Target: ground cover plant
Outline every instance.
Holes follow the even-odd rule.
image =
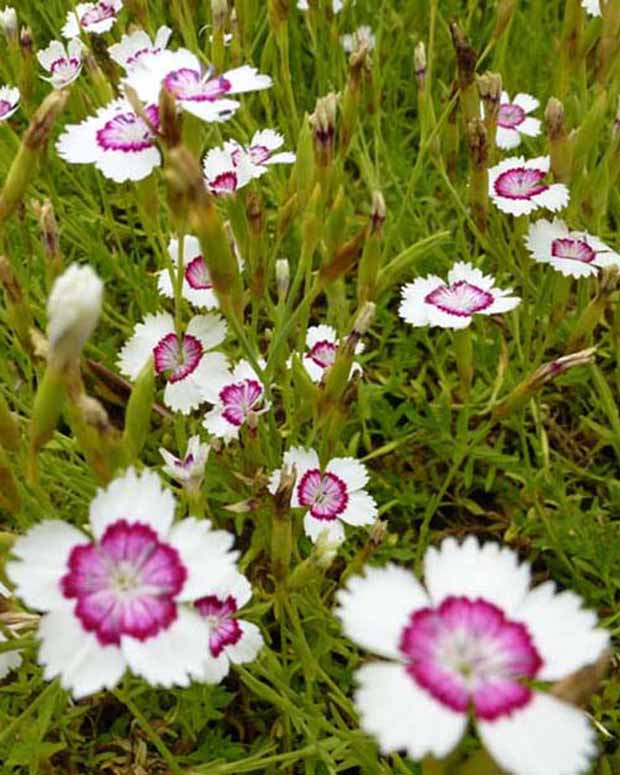
[[[220,774],[259,773],[605,775],[620,770],[620,676],[615,652],[620,578],[620,307],[620,195],[620,3],[615,0],[210,0],[21,1],[0,9],[0,483],[0,773]]]

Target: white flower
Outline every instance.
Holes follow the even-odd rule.
[[[547,263],[566,276],[581,277],[595,275],[601,267],[620,266],[620,256],[599,239],[585,232],[570,231],[564,221],[556,218],[552,222],[542,219],[530,225],[529,232],[525,239],[526,245],[535,260],[541,263]]]
[[[21,654],[17,651],[5,651],[0,654],[0,680],[4,679],[11,671],[16,669],[21,665],[22,661]],[[7,639],[4,634],[0,631],[0,645],[8,640]]]
[[[457,262],[449,272],[447,283],[435,275],[419,278],[401,288],[402,299],[399,310],[400,317],[414,326],[438,326],[444,328],[461,329],[469,326],[475,314],[487,315],[504,313],[512,310],[521,302],[520,298],[511,295],[512,289],[501,290],[495,287],[495,280],[492,276],[484,275],[480,270],[465,262]]]
[[[144,111],[152,124],[152,128],[137,114],[126,100],[121,98],[113,101],[99,110],[95,115],[76,125],[68,125],[56,144],[57,153],[66,161],[76,164],[92,164],[107,177],[119,183],[130,180],[135,181],[142,180],[161,164],[161,155],[155,143],[154,129],[160,124],[157,104],[147,106]]]
[[[226,121],[235,113],[241,103],[230,99],[228,95],[264,89],[273,85],[269,76],[259,74],[256,69],[248,65],[242,66],[216,76],[211,69],[205,70],[197,56],[184,48],[173,52],[165,50],[138,63],[128,75],[127,83],[135,89],[140,99],[157,104],[162,85],[175,96],[177,104],[185,110],[208,122]]]
[[[167,26],[163,26],[158,29],[154,42],[144,30],[139,30],[122,36],[121,41],[109,47],[108,52],[111,58],[127,72],[136,67],[139,62],[146,61],[149,56],[157,54],[166,49],[173,31]]]
[[[444,541],[439,550],[430,547],[425,556],[425,589],[411,572],[395,565],[366,569],[366,576],[351,579],[346,589],[339,591],[337,614],[348,637],[383,659],[362,667],[356,674],[357,689],[355,700],[363,729],[377,738],[383,754],[403,749],[415,760],[430,756],[442,759],[453,750],[465,732],[471,713],[483,744],[502,769],[514,775],[578,775],[585,771],[596,750],[595,735],[583,711],[531,686],[535,682],[556,681],[596,661],[608,643],[608,633],[596,627],[596,615],[583,609],[581,599],[571,591],[558,592],[551,581],[530,590],[530,572],[528,564],[519,564],[517,554],[492,542],[482,546],[471,536],[461,545],[451,538]]]
[[[182,458],[178,458],[163,448],[158,449],[165,462],[163,469],[166,474],[179,483],[190,493],[194,494],[200,491],[204,478],[205,467],[210,449],[209,445],[201,442],[199,436],[195,435],[188,440],[186,455]]]
[[[245,147],[233,140],[225,143],[224,148],[230,155],[235,166],[241,164],[242,160],[250,163],[252,177],[260,177],[265,173],[270,165],[277,164],[293,164],[297,156],[291,152],[273,153],[284,144],[284,137],[273,129],[259,130],[254,134],[249,145]]]
[[[510,157],[489,169],[489,195],[498,208],[504,212],[517,216],[529,214],[540,208],[545,208],[553,212],[558,211],[567,206],[569,199],[569,191],[565,185],[557,183],[551,184],[543,182],[549,171],[550,161],[549,156],[535,158],[527,161],[522,157]]]
[[[601,16],[600,0],[582,0],[582,5],[585,10],[590,14],[596,16]]]
[[[48,321],[47,332],[51,355],[67,360],[79,357],[85,343],[97,325],[102,310],[104,283],[90,266],[73,264],[55,280],[48,299],[47,307]]]
[[[17,15],[15,9],[10,6],[5,6],[0,12],[0,29],[7,38],[15,37],[17,33],[18,25]]]
[[[202,250],[198,239],[194,236],[186,235],[184,241],[183,259],[185,267],[183,286],[183,297],[189,301],[195,307],[207,309],[217,308],[219,304],[212,284],[207,264],[202,254]],[[165,269],[158,272],[158,291],[167,298],[174,298],[174,290],[171,282],[169,270]],[[178,267],[179,255],[179,239],[171,239],[168,250],[175,267]]]
[[[202,426],[213,435],[228,441],[237,438],[242,427],[247,424],[253,428],[259,415],[268,410],[270,405],[264,403],[264,387],[251,365],[246,361],[240,361],[233,370],[214,370],[206,374],[202,383],[203,398],[214,406],[205,416]]]
[[[318,383],[322,381],[327,371],[335,361],[340,341],[334,327],[323,324],[309,327],[306,336],[306,351],[303,356],[302,362],[312,381]],[[350,376],[357,372],[363,372],[359,362],[353,362],[351,369]],[[356,345],[355,353],[363,352],[364,346],[361,342]]]
[[[87,33],[102,34],[111,30],[123,5],[122,0],[100,0],[96,2],[78,3],[73,10],[68,11],[65,24],[60,32],[66,38],[75,38],[80,36],[80,29]]]
[[[156,374],[164,377],[166,381],[164,401],[172,410],[188,414],[203,402],[203,385],[210,374],[220,372],[227,368],[227,361],[223,353],[207,352],[221,343],[226,335],[226,323],[220,315],[212,313],[192,318],[181,341],[177,335],[173,318],[170,314],[163,312],[146,316],[143,323],[137,325],[131,338],[122,349],[118,363],[120,371],[131,380],[136,379],[148,361],[152,357]]]
[[[296,476],[291,499],[291,507],[305,510],[304,531],[315,543],[323,531],[327,532],[329,541],[340,542],[345,538],[343,523],[355,526],[369,525],[375,522],[378,512],[375,500],[364,489],[369,479],[366,467],[352,457],[334,458],[322,469],[316,450],[293,447],[284,454],[283,467],[290,471],[294,466]],[[269,491],[275,494],[280,483],[282,470],[276,470],[270,478]]]
[[[0,122],[4,121],[11,117],[18,109],[20,100],[20,91],[15,87],[8,86],[0,86]]]
[[[539,107],[539,101],[529,94],[519,93],[511,100],[507,92],[502,91],[497,121],[496,142],[497,146],[503,149],[513,149],[521,144],[521,135],[535,137],[541,134],[541,120],[526,115]]]
[[[74,82],[82,71],[82,45],[78,37],[70,40],[66,49],[62,42],[54,40],[46,49],[37,52],[37,58],[42,67],[51,73],[50,77],[42,78],[51,83],[55,89],[62,89]]]
[[[214,684],[222,680],[228,673],[230,664],[243,664],[254,660],[264,644],[263,638],[258,627],[253,623],[236,617],[238,612],[250,599],[252,592],[250,583],[242,574],[236,573],[232,581],[228,576],[220,581],[212,577],[213,582],[209,592],[194,604],[205,622],[208,634],[209,643],[206,651],[200,678],[207,683]]]
[[[206,186],[213,195],[220,196],[231,196],[246,185],[255,177],[253,165],[245,154],[241,154],[234,158],[233,154],[221,147],[210,149],[203,161],[203,168]]]
[[[341,36],[341,43],[346,53],[352,53],[357,51],[364,46],[371,52],[376,46],[376,38],[371,29],[368,25],[362,25],[352,33]]]
[[[209,637],[194,602],[209,593],[214,583],[234,581],[236,553],[231,551],[233,535],[211,528],[210,521],[187,518],[174,523],[175,501],[171,492],[162,488],[159,477],[149,470],[138,474],[131,468],[104,489],[100,489],[89,507],[90,535],[59,519],[43,521],[17,540],[12,550],[15,560],[7,564],[7,574],[16,586],[16,594],[31,608],[45,613],[39,625],[40,659],[46,680],[60,676],[62,685],[77,698],[117,685],[128,667],[151,684],[187,686],[192,677],[200,678]]]

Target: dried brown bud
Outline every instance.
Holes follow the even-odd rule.
[[[174,148],[181,144],[181,129],[178,114],[176,100],[175,96],[166,88],[162,88],[159,97],[159,133],[163,141],[168,148]]]
[[[566,132],[564,124],[564,108],[562,102],[554,97],[550,97],[545,110],[544,118],[548,136],[551,141],[557,140],[566,136]]]
[[[477,77],[478,90],[485,107],[485,117],[495,122],[497,119],[501,100],[502,86],[502,80],[501,75],[494,73],[489,72]]]
[[[454,48],[456,53],[457,65],[459,76],[459,85],[462,90],[473,83],[474,79],[477,56],[469,41],[456,22],[450,23],[450,31]]]
[[[24,136],[23,142],[25,147],[32,151],[35,151],[43,147],[48,140],[53,124],[57,117],[64,108],[70,93],[63,91],[54,91],[46,97],[35,113]]]
[[[470,121],[467,126],[467,138],[471,161],[474,168],[481,169],[486,169],[488,162],[488,153],[487,130],[482,120],[478,118]]]

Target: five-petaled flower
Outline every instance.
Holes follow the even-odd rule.
[[[341,36],[341,43],[346,53],[354,53],[364,46],[368,51],[372,51],[375,47],[376,43],[376,39],[371,28],[367,25],[362,25],[356,29],[353,33],[347,34]]]
[[[232,195],[245,186],[255,177],[253,165],[246,154],[240,154],[234,155],[221,146],[210,150],[206,155],[203,161],[203,169],[206,186],[211,193],[217,196],[228,196]]]
[[[119,183],[130,180],[135,181],[142,180],[161,164],[161,155],[155,144],[156,134],[159,124],[159,112],[156,104],[146,106],[145,113],[149,122],[135,113],[130,104],[124,99],[120,98],[99,109],[95,116],[90,117],[79,124],[67,126],[58,141],[56,147],[58,154],[66,161],[76,164],[92,164],[107,177]]]
[[[352,457],[332,458],[325,467],[321,466],[317,451],[293,446],[283,456],[283,470],[295,471],[295,481],[291,498],[291,507],[305,510],[304,521],[304,531],[314,543],[323,531],[327,531],[330,540],[340,542],[345,538],[343,523],[355,526],[372,525],[378,516],[376,501],[365,489],[369,479],[366,467]],[[280,483],[282,470],[273,471],[269,485],[270,492],[275,493]]]
[[[334,328],[324,324],[309,327],[306,336],[306,351],[303,356],[302,362],[312,381],[318,383],[322,381],[326,372],[334,363],[340,342],[339,338]],[[356,372],[362,372],[361,365],[357,361],[352,364],[351,371],[351,376]],[[363,352],[364,346],[361,342],[356,345],[355,353]]]
[[[163,312],[145,316],[144,321],[137,325],[132,336],[120,353],[118,364],[120,371],[130,379],[135,380],[149,360],[153,358],[155,372],[166,380],[164,402],[173,410],[187,415],[204,401],[203,387],[210,374],[227,369],[228,361],[222,352],[207,352],[222,343],[226,335],[226,323],[220,315],[212,313],[192,318],[182,336],[177,334],[173,317],[168,313]]]
[[[15,87],[5,85],[0,87],[0,122],[4,121],[11,117],[18,109],[20,100],[20,91]]]
[[[195,602],[195,606],[207,627],[209,641],[202,667],[201,679],[210,684],[218,683],[227,675],[231,663],[236,664],[243,664],[254,660],[264,643],[263,638],[258,627],[252,623],[236,616],[239,610],[250,600],[252,593],[251,585],[242,574],[236,573],[232,580],[227,576],[221,580],[213,578],[213,583],[207,594]]]
[[[62,35],[66,38],[78,38],[81,30],[87,33],[103,34],[111,30],[123,5],[122,0],[98,0],[98,2],[79,3],[72,9],[67,12],[66,22],[61,31]]]
[[[471,536],[461,546],[453,539],[446,539],[438,550],[430,547],[425,558],[425,589],[411,572],[393,564],[383,568],[367,568],[365,576],[352,578],[346,589],[339,591],[337,613],[347,637],[385,660],[366,665],[357,672],[356,704],[363,729],[377,738],[383,754],[404,748],[414,760],[430,756],[442,758],[452,751],[465,732],[470,714],[475,720],[481,741],[503,770],[518,775],[582,774],[595,751],[595,735],[583,711],[534,688],[533,682],[556,681],[596,661],[608,643],[608,633],[596,627],[596,615],[583,609],[581,598],[569,591],[558,593],[551,581],[530,590],[530,566],[519,563],[515,553],[492,542],[482,546]]]
[[[547,156],[526,160],[522,157],[510,157],[489,169],[489,195],[498,208],[504,212],[519,216],[529,214],[540,208],[545,208],[553,212],[558,211],[567,206],[569,199],[569,190],[564,184],[544,182],[550,168],[550,158]]]
[[[532,224],[525,238],[526,245],[532,256],[537,262],[549,264],[566,276],[579,277],[595,275],[602,268],[612,266],[620,266],[620,256],[599,239],[585,232],[570,231],[564,221],[556,218],[552,222],[544,219],[539,220]]]
[[[53,40],[46,49],[37,52],[37,58],[42,67],[50,73],[50,77],[43,77],[43,80],[49,81],[55,89],[65,88],[77,79],[82,69],[82,44],[78,37],[70,40],[66,48],[62,42]]]
[[[521,135],[536,137],[541,133],[541,121],[527,114],[539,107],[539,101],[531,95],[524,93],[519,93],[511,100],[507,92],[502,91],[497,120],[496,142],[497,146],[503,149],[512,149],[518,147],[521,142]]]
[[[240,105],[238,101],[230,99],[228,95],[254,91],[269,88],[272,84],[271,77],[257,73],[256,69],[248,65],[241,66],[217,76],[212,69],[205,70],[201,62],[196,55],[185,49],[174,51],[165,50],[140,61],[128,74],[128,84],[134,88],[143,101],[157,103],[162,86],[172,93],[180,107],[207,122],[219,122],[228,120],[236,111]]]
[[[500,289],[495,286],[495,278],[483,274],[480,270],[465,262],[457,262],[449,272],[447,283],[438,276],[432,275],[417,279],[401,288],[402,298],[399,310],[400,317],[415,327],[428,326],[436,326],[444,328],[461,329],[469,326],[475,314],[491,315],[503,313],[513,310],[521,302],[520,298],[512,295],[512,289]]]
[[[240,361],[231,371],[227,369],[218,371],[214,370],[205,375],[202,383],[203,399],[209,403],[213,404],[213,408],[204,416],[203,427],[213,435],[228,441],[237,438],[242,427],[246,425],[255,429],[258,417],[269,409],[270,405],[264,401],[264,387],[251,365],[246,361]]]
[[[250,163],[252,177],[259,177],[267,171],[269,166],[276,164],[291,164],[295,162],[296,156],[293,152],[276,152],[284,143],[284,137],[273,129],[258,130],[253,136],[248,146],[244,146],[233,140],[225,142],[224,148],[230,155],[235,165],[239,164],[244,157]]]
[[[175,501],[171,492],[162,488],[158,475],[148,471],[138,474],[131,469],[98,492],[90,506],[90,535],[59,519],[42,521],[17,540],[12,550],[15,559],[7,564],[7,574],[16,587],[16,594],[31,608],[45,613],[39,625],[40,659],[47,681],[59,675],[62,683],[77,698],[118,684],[127,667],[152,684],[187,686],[191,678],[202,679],[204,660],[209,644],[209,634],[195,603],[210,594],[214,584],[233,584],[237,573],[232,534],[212,529],[209,521],[187,518],[174,524]]]
[[[129,34],[124,34],[120,42],[109,47],[108,52],[111,58],[128,73],[140,63],[145,64],[150,56],[158,54],[166,49],[172,33],[172,29],[166,26],[160,26],[153,41],[144,30],[137,30]]]
[[[181,458],[177,457],[165,449],[160,447],[159,451],[165,463],[163,470],[166,474],[183,486],[188,493],[194,495],[199,492],[204,479],[205,467],[210,449],[209,445],[202,442],[197,434],[189,439],[185,456]]]

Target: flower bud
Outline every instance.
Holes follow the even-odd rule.
[[[315,158],[318,165],[322,167],[328,166],[331,162],[333,155],[338,97],[337,93],[330,93],[324,97],[318,99],[316,105],[314,113],[309,117],[310,125],[312,129],[315,149]]]
[[[290,285],[290,267],[288,259],[283,258],[276,261],[276,277],[278,300],[279,303],[283,303],[287,296]]]
[[[5,36],[9,42],[17,43],[17,39],[18,25],[17,14],[14,8],[10,6],[6,6],[3,10],[0,11],[0,30]]]
[[[62,363],[78,359],[85,343],[95,329],[101,313],[103,297],[103,282],[89,265],[81,266],[73,263],[55,282],[49,297],[47,308],[48,316],[49,360]]]
[[[425,45],[423,41],[420,41],[416,46],[414,52],[414,67],[415,75],[419,88],[422,89],[425,87],[427,67],[427,63]]]
[[[518,0],[499,0],[497,8],[497,12],[496,25],[493,34],[493,39],[496,40],[500,38],[510,23],[517,6]]]
[[[58,227],[53,206],[50,200],[48,199],[41,204],[37,200],[32,203],[33,210],[36,215],[41,234],[41,240],[47,268],[49,276],[53,279],[61,272],[63,264],[63,259],[60,247]]]
[[[564,121],[564,106],[558,99],[551,97],[548,102],[545,110],[544,119],[549,143],[551,166],[555,179],[561,182],[569,182],[572,164],[572,143],[566,131]]]
[[[478,92],[475,85],[475,72],[477,56],[469,41],[456,22],[451,22],[450,27],[452,42],[455,50],[457,63],[459,92],[461,108],[466,125],[469,121],[480,117],[480,102]]]
[[[189,439],[185,456],[180,459],[161,447],[159,451],[165,463],[163,470],[173,479],[183,486],[189,495],[195,495],[199,493],[203,484],[206,464],[210,450],[209,445],[201,442],[199,436],[195,435]]]

